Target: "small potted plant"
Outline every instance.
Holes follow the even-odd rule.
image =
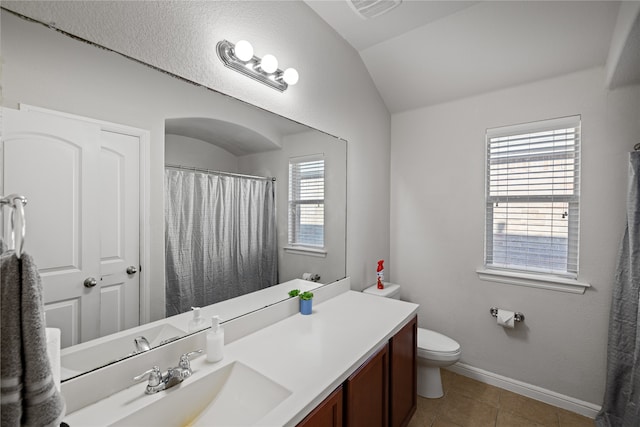
[[[312,312],[312,305],[313,293],[308,291],[302,292],[301,293],[299,289],[295,289],[288,292],[290,297],[294,297],[298,296],[300,300],[300,313],[304,315],[310,315]]]

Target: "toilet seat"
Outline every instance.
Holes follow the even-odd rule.
[[[434,331],[422,328],[418,328],[418,350],[417,348],[418,357],[430,360],[441,361],[457,360],[460,356],[460,345],[454,340],[444,335]]]

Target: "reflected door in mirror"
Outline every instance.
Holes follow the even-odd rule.
[[[138,264],[138,190],[138,141],[132,137],[103,131],[99,125],[49,114],[3,109],[4,138],[3,143],[4,190],[24,194],[29,199],[26,211],[27,233],[25,251],[31,254],[39,268],[43,284],[47,325],[62,329],[62,346],[66,347],[138,324],[139,300],[139,279],[125,273],[126,263]]]

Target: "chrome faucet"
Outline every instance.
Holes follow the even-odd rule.
[[[170,367],[165,374],[162,374],[160,369],[158,366],[154,366],[149,370],[133,378],[134,381],[139,381],[147,377],[148,377],[148,383],[145,392],[147,394],[153,394],[163,390],[168,389],[180,383],[185,379],[191,376],[193,372],[190,365],[190,357],[198,353],[202,353],[202,349],[180,355],[181,356],[177,367]]]
[[[139,336],[134,339],[134,344],[136,348],[134,355],[135,354],[136,354],[150,350],[150,345],[147,339],[143,336]]]

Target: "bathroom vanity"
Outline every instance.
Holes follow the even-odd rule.
[[[406,426],[415,412],[417,405],[416,380],[416,341],[417,317],[414,317],[398,332],[374,355],[368,360],[327,398],[312,411],[298,426],[303,427],[332,427],[346,425],[386,426],[395,427]]]
[[[407,424],[416,409],[416,304],[376,297],[349,290],[348,278],[346,282],[327,287],[332,294],[315,301],[312,315],[302,315],[297,312],[298,299],[287,300],[263,310],[254,319],[238,319],[245,324],[230,322],[225,323],[225,334],[229,337],[224,350],[224,359],[217,363],[207,363],[204,356],[197,357],[190,363],[194,374],[175,387],[153,394],[145,394],[146,382],[131,384],[121,390],[68,414],[65,420],[70,426],[79,425],[197,425],[316,426],[339,425],[402,426]],[[192,351],[198,348],[185,348],[185,341],[196,346],[203,344],[204,333],[162,347],[163,353],[175,351],[174,365],[183,351]],[[265,319],[272,315],[269,311],[285,310],[288,314],[275,321]],[[157,363],[163,371],[170,367],[154,360],[151,355],[145,355],[148,365],[145,370]],[[129,369],[127,360],[114,365],[110,369]]]

